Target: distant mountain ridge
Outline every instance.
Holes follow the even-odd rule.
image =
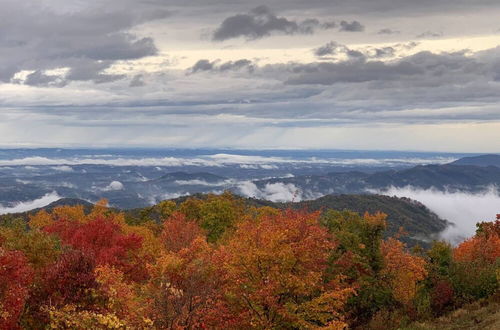
[[[500,167],[500,155],[496,154],[490,154],[486,155],[483,155],[471,157],[465,157],[457,160],[449,164],[454,165],[469,165],[485,167],[489,166],[493,166]]]
[[[378,172],[372,174],[359,172],[331,173],[324,175],[314,175],[254,181],[259,188],[263,189],[269,184],[277,183],[292,184],[303,192],[320,193],[325,195],[332,194],[356,194],[383,191],[390,187],[402,188],[410,186],[415,188],[426,189],[433,188],[444,191],[455,191],[478,192],[483,191],[491,186],[500,186],[500,167],[492,166],[485,167],[469,165],[444,164],[446,165],[420,165],[409,169]]]
[[[199,193],[220,192],[227,190],[244,196],[277,201],[286,201],[297,195],[296,200],[308,200],[317,198],[325,195],[383,193],[393,187],[398,188],[412,187],[418,189],[428,189],[432,188],[442,191],[461,191],[473,193],[485,191],[491,187],[500,187],[500,166],[494,166],[500,157],[496,154],[462,158],[449,164],[439,165],[420,165],[409,168],[402,168],[379,171],[354,171],[346,168],[344,172],[336,170],[327,171],[297,170],[292,167],[268,174],[260,169],[246,169],[244,173],[234,168],[222,170],[218,168],[182,168],[170,171],[170,168],[133,166],[124,167],[84,165],[60,168],[21,168],[23,175],[19,175],[19,169],[0,167],[0,203],[4,208],[12,207],[20,202],[27,203],[38,199],[45,195],[56,192],[59,196],[95,201],[106,197],[112,206],[124,209],[129,209],[145,207],[167,199]]]
[[[241,198],[248,207],[255,206],[259,207],[266,206],[282,209],[290,208],[299,209],[305,208],[310,211],[326,211],[331,209],[340,211],[348,210],[362,214],[366,212],[374,213],[379,211],[388,214],[386,236],[395,235],[401,227],[409,234],[401,239],[411,245],[420,244],[425,245],[430,241],[438,237],[439,233],[446,229],[450,223],[440,218],[420,203],[411,199],[376,195],[329,195],[311,201],[280,203],[274,203],[269,201],[250,198]],[[0,220],[10,218],[22,218],[27,220],[30,214],[34,214],[42,209],[50,211],[59,206],[69,206],[82,205],[87,213],[92,209],[93,204],[83,200],[67,198],[63,198],[44,207],[21,213],[0,216]],[[150,207],[127,210],[121,210],[130,218],[139,218],[144,211],[148,209],[148,213],[155,221],[162,221],[161,217],[155,211],[155,205]],[[171,200],[179,204],[190,198],[204,198],[208,195],[200,194],[192,196],[185,196]],[[115,207],[114,211],[121,211]]]

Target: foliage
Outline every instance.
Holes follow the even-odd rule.
[[[324,283],[323,274],[326,268],[330,250],[335,248],[335,244],[330,238],[327,231],[319,226],[318,221],[319,213],[307,213],[288,210],[276,216],[265,217],[256,221],[248,220],[240,224],[226,246],[221,251],[222,267],[225,272],[224,292],[230,309],[243,324],[259,328],[272,328],[284,324],[290,327],[310,328],[315,325],[326,326],[343,324],[342,308],[347,298],[354,290],[348,287],[344,288],[338,283]]]
[[[444,242],[434,242],[427,251],[418,247],[410,251],[398,237],[385,238],[389,217],[380,212],[360,214],[354,212],[329,210],[315,212],[244,205],[242,200],[228,193],[186,199],[177,203],[165,201],[133,216],[111,210],[104,199],[92,209],[80,206],[60,206],[32,214],[25,220],[16,216],[4,216],[0,226],[0,329],[43,329],[47,328],[78,329],[201,329],[205,328],[252,329],[337,329],[352,328],[388,329],[403,328],[417,320],[424,322],[451,312],[468,303],[497,297],[500,274],[500,221],[479,223],[476,235],[456,247]]]
[[[405,244],[393,238],[391,238],[382,243],[381,249],[384,259],[384,267],[382,274],[387,276],[392,289],[395,300],[406,307],[411,307],[416,294],[419,282],[425,279],[427,272],[425,268],[425,260],[420,257],[412,255],[405,251]]]
[[[29,291],[29,286],[32,281],[33,272],[26,258],[22,252],[16,251],[7,251],[0,246],[0,329],[14,329],[18,328],[18,321],[25,304]]]

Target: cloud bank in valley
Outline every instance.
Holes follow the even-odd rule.
[[[305,200],[311,200],[323,196],[322,194],[311,192],[313,191],[305,191],[290,183],[286,184],[281,182],[271,183],[266,183],[264,187],[259,187],[254,183],[250,181],[243,181],[238,186],[238,192],[242,195],[246,197],[268,200],[274,202],[299,202]]]
[[[379,193],[390,196],[407,197],[421,202],[440,217],[454,223],[440,235],[445,239],[453,243],[457,243],[465,238],[474,235],[476,228],[476,223],[484,221],[492,221],[496,214],[500,213],[500,197],[496,188],[492,187],[480,193],[452,192],[441,191],[434,189],[417,189],[412,187],[398,188],[392,187],[387,190]]]
[[[39,208],[46,206],[62,198],[58,195],[56,191],[45,195],[40,198],[30,201],[22,202],[18,203],[13,206],[3,207],[5,206],[0,205],[0,215],[14,213],[24,212]]]
[[[427,164],[431,163],[438,164],[443,164],[451,162],[458,158],[442,156],[431,157],[373,158],[321,158],[315,157],[301,158],[263,156],[252,156],[232,154],[214,154],[216,155],[200,156],[191,158],[175,157],[158,157],[130,158],[97,156],[91,157],[53,158],[36,156],[21,158],[0,160],[0,166],[4,167],[9,166],[51,166],[55,170],[69,172],[74,170],[68,165],[97,165],[120,166],[209,166],[218,167],[230,165],[238,165],[242,168],[259,169],[275,169],[277,164],[317,164],[341,166],[388,166],[411,165]]]

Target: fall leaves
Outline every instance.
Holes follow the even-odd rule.
[[[386,216],[380,213],[359,215],[350,211],[317,213],[245,206],[241,199],[226,193],[201,199],[191,198],[180,204],[164,202],[140,214],[140,218],[128,218],[123,214],[110,211],[103,200],[88,214],[80,206],[55,208],[52,212],[41,211],[31,216],[28,223],[18,220],[0,225],[0,329],[30,328],[168,329],[235,328],[336,329],[379,323],[384,327],[402,325],[406,319],[436,315],[468,301],[493,294],[498,287],[497,275],[500,256],[499,221],[480,224],[476,235],[455,248],[439,241],[428,251],[410,252],[403,243],[395,238],[383,239]],[[160,222],[152,214],[160,215]]]
[[[278,215],[265,216],[254,221],[247,221],[240,224],[228,244],[221,249],[223,270],[225,275],[225,295],[228,299],[227,304],[246,326],[261,328],[272,328],[285,324],[292,328],[313,328],[318,326],[343,325],[342,310],[343,306],[349,296],[355,292],[352,288],[344,288],[334,283],[326,283],[323,278],[330,252],[336,246],[326,229],[318,226],[319,214],[293,211],[288,210]]]

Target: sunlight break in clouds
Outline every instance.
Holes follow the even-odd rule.
[[[32,200],[34,201],[21,202],[11,207],[4,207],[0,204],[0,215],[4,214],[24,212],[39,208],[44,207],[62,198],[58,195],[56,191],[45,195],[38,199]]]
[[[492,187],[480,193],[454,192],[441,191],[434,189],[417,189],[411,186],[403,188],[398,188],[392,187],[379,193],[390,196],[407,197],[419,201],[440,217],[455,224],[447,229],[440,235],[445,239],[453,243],[458,243],[464,239],[474,235],[476,228],[476,223],[484,221],[490,221],[495,218],[496,214],[500,213],[500,197],[496,189]]]

